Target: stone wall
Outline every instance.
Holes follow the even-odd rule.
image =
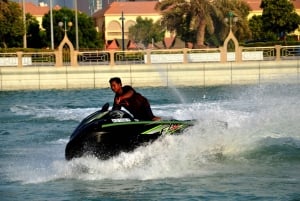
[[[58,89],[100,88],[110,87],[108,83],[109,78],[117,76],[121,77],[124,84],[130,84],[136,87],[184,86],[205,86],[220,85],[243,84],[254,84],[283,81],[286,82],[299,82],[300,65],[298,60],[289,60],[285,61],[262,61],[250,62],[204,63],[174,64],[159,64],[145,65],[147,64],[122,65],[82,66],[72,67],[68,66],[62,67],[25,67],[21,68],[13,67],[0,67],[0,91],[17,90],[35,90]]]

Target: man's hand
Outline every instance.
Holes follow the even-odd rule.
[[[119,97],[117,98],[116,99],[116,104],[118,104],[118,106],[121,102],[121,98]]]

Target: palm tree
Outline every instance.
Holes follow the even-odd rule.
[[[161,10],[163,15],[162,20],[162,24],[166,26],[169,31],[174,31],[178,34],[184,39],[188,36],[194,37],[194,40],[190,41],[195,43],[194,47],[199,48],[204,47],[205,32],[206,28],[210,33],[214,33],[214,25],[212,16],[219,16],[221,13],[217,10],[215,6],[211,0],[164,0],[157,4],[157,9]]]
[[[164,0],[157,4],[157,9],[162,10],[162,24],[166,26],[168,31],[175,31],[181,38],[183,40],[187,42],[193,42],[195,48],[205,47],[205,36],[206,30],[211,36],[217,29],[217,33],[219,40],[223,40],[228,32],[228,29],[224,28],[227,26],[224,21],[224,19],[231,11],[239,20],[234,30],[240,37],[246,37],[250,32],[247,21],[247,17],[250,9],[247,3],[242,0]]]
[[[213,3],[217,9],[221,11],[222,15],[221,14],[217,20],[216,18],[215,24],[219,24],[219,26],[215,26],[217,30],[216,31],[220,40],[223,41],[227,35],[229,31],[229,27],[224,20],[225,18],[232,17],[236,17],[238,20],[235,22],[231,22],[233,23],[232,30],[236,36],[238,40],[243,40],[241,39],[249,38],[251,34],[247,17],[249,14],[250,9],[249,4],[242,0],[216,0],[218,1],[213,1]],[[230,12],[233,16],[229,16]]]

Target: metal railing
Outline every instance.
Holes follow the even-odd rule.
[[[26,62],[27,61],[28,62],[26,66],[54,66],[56,62],[55,58],[55,53],[53,52],[43,52],[33,53],[29,53],[25,52],[27,53],[22,53],[22,59],[27,58]]]
[[[282,60],[295,59],[299,59],[300,57],[300,46],[283,46],[282,48],[281,46],[280,52],[280,56]]]
[[[176,49],[154,50],[149,49],[145,50],[117,51],[70,51],[68,56],[64,50],[64,52],[56,50],[52,52],[27,52],[5,53],[0,53],[0,67],[6,66],[9,67],[24,67],[31,66],[35,67],[52,66],[71,66],[108,65],[144,64],[184,63],[197,63],[220,62],[237,62],[260,61],[268,61],[291,60],[300,59],[300,46],[285,46],[275,45],[277,46],[261,47],[243,47],[241,46],[237,47],[235,52],[229,52],[222,47],[218,48],[194,49]],[[59,63],[59,61],[63,61],[66,56],[67,60],[72,60],[69,62],[63,62]]]
[[[113,53],[115,62],[115,64],[119,65],[130,64],[143,64],[145,63],[144,58],[145,52],[143,51],[117,51]]]
[[[272,46],[269,47],[243,47],[242,49],[242,53],[247,52],[252,52],[261,53],[261,59],[260,57],[256,58],[262,60],[266,61],[269,61],[276,60],[276,54],[277,56],[276,47]],[[248,60],[244,55],[243,55],[242,54],[243,59],[241,60],[246,61]],[[252,59],[248,59],[250,60]]]
[[[86,52],[81,52],[79,53],[77,58],[79,66],[80,65],[108,65],[110,62],[110,53],[106,51],[90,51]]]

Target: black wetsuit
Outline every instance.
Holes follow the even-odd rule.
[[[134,117],[135,118],[141,120],[151,120],[155,117],[152,112],[150,105],[147,99],[139,93],[136,92],[132,87],[127,85],[122,87],[122,91],[123,93],[119,95],[117,94],[115,95],[113,109],[121,109],[121,105],[122,106],[131,113]],[[133,91],[133,95],[130,98],[124,99],[119,103],[121,104],[116,104],[116,101],[118,97],[124,95],[129,91],[131,90]]]

